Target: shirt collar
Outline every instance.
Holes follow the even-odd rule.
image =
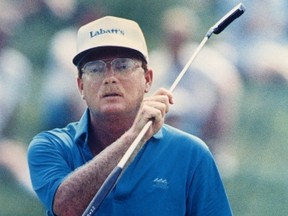
[[[87,108],[83,114],[81,118],[78,123],[75,138],[75,142],[83,145],[85,143],[87,143],[88,136],[88,132],[89,118],[89,109]]]
[[[78,123],[78,127],[76,132],[75,141],[75,142],[83,145],[83,144],[87,143],[88,136],[88,132],[89,118],[90,120],[89,113],[89,109],[87,108],[85,112],[83,114],[81,118]],[[162,139],[163,137],[163,129],[161,128],[157,133],[153,135],[153,138],[158,139]]]
[[[153,138],[158,139],[162,139],[163,137],[163,129],[161,126],[161,128],[157,133],[153,135]]]

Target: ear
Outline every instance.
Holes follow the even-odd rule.
[[[150,69],[148,69],[145,73],[145,82],[146,80],[145,85],[145,93],[148,93],[151,87],[153,79],[153,71]]]
[[[85,98],[84,92],[83,79],[78,77],[77,79],[78,89],[81,96],[84,101]]]

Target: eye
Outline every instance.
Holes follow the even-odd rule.
[[[117,62],[117,64],[116,62],[114,66],[117,71],[123,71],[127,70],[128,66],[126,62]]]
[[[90,67],[92,68],[90,69],[91,73],[100,73],[104,71],[105,65],[104,65],[100,63],[101,64],[96,64]]]
[[[129,59],[123,58],[122,59],[118,59],[114,62],[113,63],[114,69],[120,72],[124,72],[130,69],[131,69],[131,68],[133,64],[132,60],[130,61]]]
[[[93,74],[101,73],[105,71],[105,68],[106,66],[104,62],[96,61],[94,62],[90,62],[86,64],[83,68],[83,70],[89,73],[95,73]]]

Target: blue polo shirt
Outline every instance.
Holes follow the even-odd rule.
[[[228,216],[232,215],[230,207],[222,181],[213,158],[207,146],[199,139],[191,135],[164,124],[160,131],[153,136],[140,151],[132,163],[129,165],[113,190],[107,197],[99,208],[96,215],[119,216],[157,216],[161,215],[170,216],[193,216],[209,216]],[[29,146],[28,153],[28,159],[32,184],[35,191],[40,199],[46,207],[48,215],[54,215],[52,210],[54,196],[57,189],[63,180],[74,170],[92,159],[92,154],[87,143],[88,135],[89,109],[84,114],[79,122],[69,124],[64,128],[43,132],[35,136]]]

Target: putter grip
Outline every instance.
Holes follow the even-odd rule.
[[[225,28],[237,18],[241,16],[245,11],[246,10],[245,6],[241,3],[236,6],[230,11],[222,18],[213,26],[210,29],[207,34],[208,37],[210,37],[213,33],[218,34],[222,32]]]
[[[92,200],[87,207],[82,215],[83,216],[94,216],[98,208],[102,203],[106,197],[114,187],[119,177],[122,172],[122,168],[116,166],[109,175],[104,182]]]

